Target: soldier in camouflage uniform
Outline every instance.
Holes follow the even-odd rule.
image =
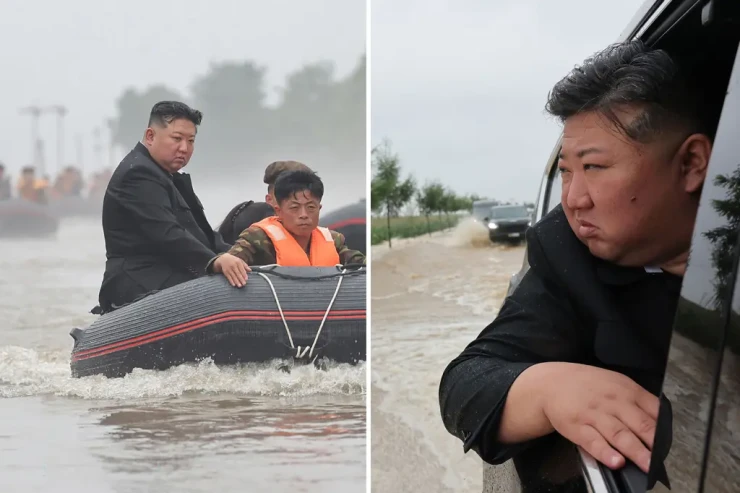
[[[227,253],[219,255],[210,261],[207,267],[208,272],[223,273],[233,286],[241,287],[245,284],[249,265],[320,266],[334,265],[365,264],[365,256],[360,252],[347,248],[343,234],[318,226],[319,218],[320,202],[323,195],[323,184],[318,176],[312,171],[283,171],[279,176],[274,186],[275,206],[276,216],[269,217],[253,225],[241,233],[233,246]]]
[[[235,243],[228,253],[238,257],[245,261],[249,265],[270,265],[276,263],[276,252],[271,240],[263,229],[256,226],[252,226],[240,234]],[[359,251],[350,249],[346,246],[344,237],[341,233],[334,231],[330,231],[336,249],[339,256],[339,263],[343,265],[354,264],[365,264],[365,256]]]

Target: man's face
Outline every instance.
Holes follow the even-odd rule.
[[[310,237],[313,231],[318,225],[321,206],[320,202],[310,191],[306,190],[298,192],[294,195],[284,200],[275,207],[276,214],[288,231],[296,237]]]
[[[193,154],[196,131],[196,125],[187,119],[176,119],[163,128],[156,125],[148,128],[145,135],[145,142],[154,161],[170,173],[175,173],[186,166]]]
[[[688,250],[698,201],[695,192],[699,191],[704,179],[708,155],[708,139],[702,135],[688,135],[677,132],[666,132],[649,144],[635,143],[622,134],[600,114],[590,112],[571,117],[565,122],[561,155],[558,165],[562,174],[562,189],[561,202],[570,226],[577,236],[595,256],[621,265],[634,266],[659,265],[672,259]],[[619,115],[626,124],[640,113],[634,108]]]

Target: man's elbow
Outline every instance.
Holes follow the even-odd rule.
[[[438,395],[441,417],[444,425],[449,433],[464,441],[468,438],[468,434],[464,430],[461,425],[461,419],[464,413],[463,408],[468,399],[465,395],[465,390],[468,386],[465,379],[466,372],[464,367],[460,365],[466,360],[457,357],[445,369],[440,380]]]

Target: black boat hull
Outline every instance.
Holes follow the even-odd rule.
[[[320,225],[343,234],[348,248],[359,251],[366,255],[367,250],[366,229],[366,219],[367,215],[365,198],[355,203],[347,205],[321,216]]]
[[[72,376],[79,377],[100,374],[110,377],[121,377],[137,368],[163,370],[183,363],[196,362],[209,358],[219,365],[269,361],[278,358],[295,358],[306,362],[320,358],[355,364],[366,359],[366,277],[364,268],[340,275],[338,268],[296,268],[274,267],[251,273],[247,285],[240,289],[231,287],[223,276],[210,276],[194,280],[151,295],[103,316],[85,330],[74,329],[71,334],[75,340],[71,362]],[[273,287],[282,309],[282,317],[273,293]],[[331,310],[326,313],[336,292]]]

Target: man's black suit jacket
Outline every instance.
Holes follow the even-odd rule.
[[[99,296],[101,311],[106,312],[131,302],[149,292],[164,289],[204,275],[206,265],[216,254],[227,251],[231,247],[209,225],[200,202],[193,189],[190,176],[184,173],[171,174],[156,164],[145,146],[139,143],[121,162],[113,174],[107,187],[103,202],[102,220],[106,249],[106,265]]]

